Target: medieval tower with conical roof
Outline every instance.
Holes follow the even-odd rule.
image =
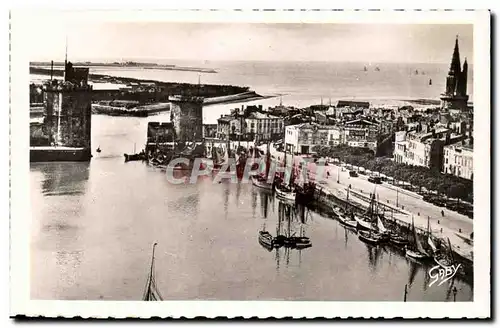
[[[467,59],[465,59],[463,66],[461,67],[458,40],[458,36],[457,36],[450,66],[446,82],[446,87],[445,92],[441,94],[441,107],[446,110],[453,109],[465,111],[467,108],[468,97],[467,92],[467,76],[468,68]]]

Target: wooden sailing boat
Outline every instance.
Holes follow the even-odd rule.
[[[272,191],[273,187],[272,183],[268,182],[268,178],[270,167],[270,156],[269,141],[267,145],[267,150],[265,162],[265,174],[263,175],[256,175],[252,176],[252,183],[257,187],[267,190]]]
[[[277,184],[275,188],[276,194],[277,197],[282,199],[286,201],[295,202],[296,198],[296,194],[293,188],[293,181],[290,184],[286,183],[286,173],[284,173],[283,176],[283,181],[279,184]],[[284,152],[284,167],[287,168],[287,156],[286,158],[287,152],[286,145],[285,143]],[[292,175],[291,179],[294,180],[293,179],[293,169],[291,173]],[[293,157],[292,159],[292,164],[293,162]]]
[[[155,275],[154,268],[154,263],[155,257],[154,259],[155,249],[157,243],[154,243],[153,248],[152,257],[149,274],[146,285],[142,300],[145,301],[162,301],[163,299],[156,285]]]
[[[371,199],[370,204],[366,212],[365,213],[365,218],[358,216],[359,215],[354,215],[355,220],[359,223],[358,224],[357,226],[358,230],[376,230],[376,229],[373,224],[374,218],[375,193],[376,192],[374,192]]]
[[[423,247],[421,242],[418,237],[415,227],[413,217],[412,218],[412,229],[414,241],[414,247],[406,247],[406,256],[417,260],[424,260],[430,258],[429,254],[427,253]]]
[[[452,250],[451,245],[449,238],[447,238],[448,244],[447,246],[442,246],[442,250],[438,250],[434,251],[434,259],[435,263],[442,267],[446,269],[447,268],[456,263],[455,262],[455,261]],[[429,235],[429,241],[432,242],[432,241]],[[434,244],[431,248],[435,248]]]

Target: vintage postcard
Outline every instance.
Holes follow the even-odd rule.
[[[11,315],[99,318],[199,317],[390,318],[490,318],[490,13],[486,11],[33,11],[11,11],[11,264]]]

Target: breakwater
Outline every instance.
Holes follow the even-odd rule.
[[[136,93],[141,93],[139,86],[149,89],[143,91],[150,93],[152,88],[156,88],[156,97],[160,94],[167,98],[170,95],[175,95],[198,96],[207,98],[233,95],[245,93],[250,91],[249,87],[229,85],[201,84],[196,84],[172,82],[164,82],[152,80],[123,77],[119,77],[92,73],[88,75],[91,82],[102,83],[111,83],[137,86],[137,88],[130,90]],[[52,70],[49,68],[34,67],[30,66],[30,74],[49,75],[61,77],[65,74],[63,70]]]

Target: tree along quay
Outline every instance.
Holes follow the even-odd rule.
[[[359,202],[352,199],[341,198],[328,189],[317,184],[315,190],[313,197],[313,201],[306,206],[330,218],[336,218],[333,210],[333,206],[338,206],[348,212],[363,214],[369,210],[368,206],[364,205]],[[395,209],[393,212],[384,211],[384,224],[387,228],[405,236],[411,234],[412,225],[396,217],[399,215],[407,215],[409,214]],[[456,262],[460,263],[463,270],[459,270],[457,276],[469,283],[473,283],[473,262],[463,256],[452,249],[453,255]],[[448,240],[444,238],[440,238],[432,234],[432,238],[438,247],[448,246]],[[415,227],[418,237],[423,240],[428,235],[427,231],[418,227]]]

